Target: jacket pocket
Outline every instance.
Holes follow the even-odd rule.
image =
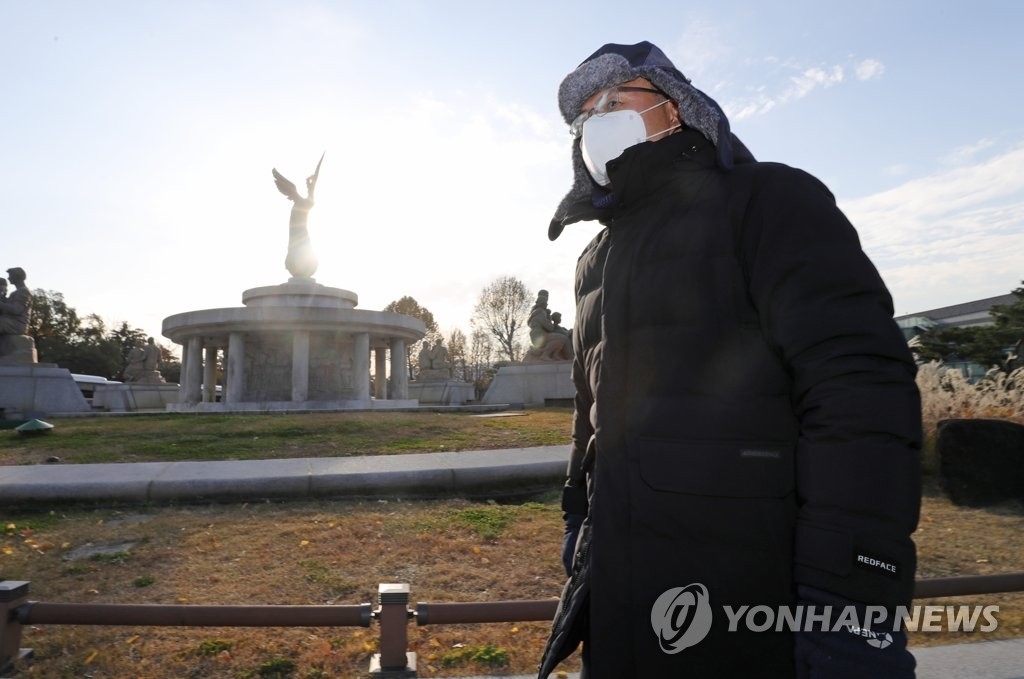
[[[788,442],[711,441],[685,441],[642,437],[636,436],[628,440],[630,456],[638,466],[642,481],[655,491],[683,494],[733,498],[779,498],[791,493],[795,487],[794,446]]]

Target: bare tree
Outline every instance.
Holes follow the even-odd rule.
[[[450,333],[447,341],[449,358],[451,362],[453,373],[453,379],[463,381],[467,381],[467,363],[466,359],[467,345],[467,339],[464,333],[458,328],[454,328]]]
[[[522,346],[519,340],[526,326],[532,302],[530,293],[523,282],[512,276],[502,276],[484,288],[474,311],[473,326],[485,330],[497,340],[500,350],[511,362],[515,362]]]
[[[490,333],[478,328],[473,330],[469,352],[466,381],[473,383],[475,387],[477,398],[481,398],[489,383],[494,351]]]

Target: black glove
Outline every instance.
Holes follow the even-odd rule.
[[[565,530],[563,538],[562,555],[562,560],[567,576],[571,574],[572,564],[578,538],[581,526],[586,517],[583,515],[571,513],[565,513],[563,516]]]
[[[794,632],[797,679],[875,679],[882,676],[888,679],[914,679],[916,662],[907,648],[907,638],[904,629],[893,631],[892,613],[882,622],[869,629],[855,625],[843,625],[840,630],[830,631],[847,605],[857,610],[856,618],[860,625],[865,625],[867,610],[865,604],[852,601],[831,593],[801,585],[798,589],[799,604],[805,607],[815,606],[819,614],[827,606],[831,606],[831,623],[816,625],[814,629]]]

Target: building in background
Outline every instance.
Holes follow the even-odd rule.
[[[995,305],[1012,305],[1019,301],[1016,295],[1010,293],[1002,295],[900,316],[894,319],[912,348],[917,337],[927,330],[960,327],[988,326],[995,324],[990,312]],[[973,381],[983,376],[990,366],[984,366],[968,361],[945,361],[948,367],[961,370],[965,376]]]

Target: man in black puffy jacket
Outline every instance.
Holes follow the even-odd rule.
[[[916,562],[912,539],[919,513],[920,406],[912,357],[892,318],[891,296],[826,186],[801,170],[756,160],[733,134],[720,107],[685,78],[656,46],[645,43],[603,46],[566,77],[559,90],[559,108],[573,135],[574,183],[548,227],[553,240],[572,222],[597,219],[605,227],[582,252],[576,271],[577,312],[573,335],[576,396],[572,454],[562,501],[566,520],[566,565],[569,576],[540,669],[542,678],[581,644],[586,679],[645,677],[799,677],[804,678],[913,677],[915,667],[897,618],[898,607],[910,605]]]

